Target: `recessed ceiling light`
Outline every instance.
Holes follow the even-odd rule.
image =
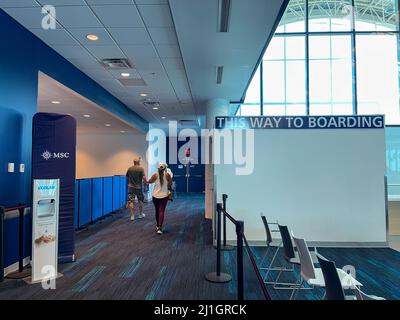
[[[154,110],[158,110],[160,108],[156,107],[151,108]]]
[[[88,118],[92,117],[88,114],[84,114],[83,117]]]
[[[87,34],[86,37],[88,40],[92,41],[96,41],[100,38],[96,35],[94,34]]]
[[[52,104],[59,104],[62,102],[55,100],[51,101]]]
[[[121,76],[124,77],[130,77],[130,73],[121,73]]]
[[[123,130],[119,131],[122,133],[125,133],[125,131]]]
[[[164,116],[160,118],[165,119],[167,118]]]
[[[145,93],[141,93],[140,96],[143,97],[147,97],[147,94]]]
[[[106,127],[111,127],[111,124],[105,124]]]

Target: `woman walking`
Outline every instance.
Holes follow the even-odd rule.
[[[153,175],[147,183],[155,183],[153,194],[153,203],[155,207],[155,212],[156,220],[157,224],[156,229],[157,234],[161,235],[163,233],[162,230],[166,206],[168,202],[169,198],[170,189],[172,184],[172,179],[169,173],[166,172],[167,165],[161,162],[158,166],[158,172]]]

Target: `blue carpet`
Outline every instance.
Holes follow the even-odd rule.
[[[216,251],[212,245],[212,223],[204,218],[204,194],[193,194],[185,196],[180,195],[175,201],[168,203],[165,219],[165,232],[161,237],[155,233],[154,209],[152,203],[145,204],[144,210],[146,217],[131,224],[129,218],[129,212],[124,210],[76,234],[76,262],[59,266],[59,271],[65,275],[56,281],[56,290],[43,290],[40,284],[0,290],[0,299],[73,299],[77,300],[92,299],[149,299],[182,300],[189,299],[198,300],[219,299],[223,300],[236,299],[237,294],[236,251],[225,251],[222,255],[222,271],[230,274],[233,278],[231,282],[223,284],[208,283],[204,277],[207,273],[215,271]],[[351,249],[322,248],[318,251],[327,258],[335,261],[337,266],[353,265],[356,270],[356,277],[364,286],[363,291],[390,299],[400,299],[400,252],[387,248]],[[263,294],[247,254],[244,254],[245,299],[263,299]],[[324,291],[320,289],[299,291],[298,299],[321,299]],[[292,291],[274,289],[268,284],[268,291],[273,299],[288,299]],[[260,263],[265,251],[264,247],[252,247],[256,262]],[[299,274],[297,269],[294,275],[289,273],[282,276],[283,281],[295,281]],[[281,252],[277,261],[282,261]],[[272,278],[277,274],[271,273]]]

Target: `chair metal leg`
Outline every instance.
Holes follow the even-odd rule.
[[[299,281],[297,277],[296,276],[295,277],[296,281],[292,282],[279,282],[279,279],[282,273],[283,272],[280,272],[274,283],[273,289],[276,290],[293,290],[294,288],[298,288],[298,290],[309,290],[310,288],[299,285]],[[295,267],[293,264],[291,270],[293,273],[295,275],[294,271],[295,271]]]
[[[270,246],[267,246],[267,249],[259,265],[260,266],[259,269],[263,269],[262,267],[266,258],[267,258],[269,252]]]
[[[290,297],[290,300],[293,300],[297,294],[298,290],[299,287],[302,286],[303,282],[304,281],[302,277],[300,275],[301,280],[302,281],[299,281],[300,279],[297,279],[296,284],[295,288],[294,286]]]
[[[282,241],[278,246],[270,263],[267,269],[267,271],[263,279],[264,281],[265,282],[268,277],[268,275],[271,270],[273,264],[279,251],[280,247],[282,243]],[[279,269],[281,268],[277,269],[277,270],[281,270]]]

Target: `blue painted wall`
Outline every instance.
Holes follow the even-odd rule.
[[[30,174],[32,117],[37,111],[37,104],[38,72],[42,71],[51,77],[122,118],[143,131],[148,131],[148,123],[129,109],[121,102],[75,67],[9,16],[4,11],[0,9],[0,40],[2,44],[0,51],[0,151],[0,205],[11,206],[21,202],[30,203]],[[26,163],[26,171],[23,175],[19,173],[7,174],[7,162]]]
[[[32,132],[32,117],[37,111],[38,83],[38,71],[43,72],[56,80],[108,110],[144,132],[148,131],[148,123],[121,102],[75,67],[0,9],[0,151],[0,205],[10,207],[23,202],[29,207],[31,200],[31,154]],[[8,219],[5,223],[5,262],[7,266],[17,261],[17,251],[18,219]],[[15,162],[17,171],[20,163],[25,163],[25,173],[7,173],[7,166],[8,162]],[[30,235],[29,230],[25,233],[27,241],[25,247],[26,256],[30,253]]]

